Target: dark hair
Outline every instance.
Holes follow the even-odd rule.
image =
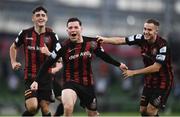
[[[67,22],[66,26],[68,26],[68,23],[71,22],[75,22],[75,21],[79,22],[80,27],[82,24],[80,20],[76,17],[71,17],[73,18],[69,18]]]
[[[157,20],[153,19],[149,19],[145,22],[148,23],[152,23],[157,26],[161,25],[160,24]]]
[[[47,13],[47,9],[42,6],[39,6],[35,7],[32,11],[33,14],[35,14],[35,13],[40,11],[41,10],[45,12],[46,13]]]

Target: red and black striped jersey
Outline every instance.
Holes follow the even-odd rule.
[[[172,70],[171,61],[170,48],[169,48],[166,40],[159,36],[157,36],[155,43],[151,44],[146,41],[148,40],[145,40],[143,35],[141,34],[136,34],[138,35],[133,35],[127,38],[126,39],[126,43],[130,45],[137,45],[141,47],[141,52],[143,59],[143,61],[145,65],[145,67],[147,67],[155,63],[156,62],[161,64],[162,66],[159,72],[147,74],[145,76],[145,87],[152,88],[154,88],[167,89],[173,85],[173,74]]]
[[[40,72],[37,79],[41,78],[43,76],[41,76],[46,70],[46,69],[59,59],[61,57],[62,57],[63,63],[63,68],[64,72],[63,73],[63,77],[65,82],[69,82],[69,81],[78,83],[85,86],[89,86],[94,84],[92,69],[91,64],[92,59],[94,54],[102,59],[107,62],[116,66],[118,66],[121,64],[110,57],[110,56],[105,53],[103,49],[97,41],[97,39],[96,38],[84,37],[83,35],[83,41],[82,43],[78,43],[72,42],[68,39],[62,43],[61,48],[58,48],[58,47],[53,51],[51,56],[48,61],[46,61],[44,65],[41,67]]]
[[[24,78],[27,79],[35,78],[40,68],[40,67],[47,57],[46,56],[46,55],[41,53],[40,51],[40,47],[43,47],[45,43],[49,50],[50,51],[54,50],[54,46],[55,48],[58,43],[60,45],[58,37],[52,30],[51,28],[46,28],[46,32],[41,34],[39,34],[35,31],[34,27],[31,27],[31,28],[23,30],[19,33],[18,37],[16,38],[14,44],[15,42],[16,47],[21,47],[19,46],[23,45],[25,58],[25,65],[24,74]]]

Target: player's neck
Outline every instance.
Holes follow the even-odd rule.
[[[157,35],[156,34],[152,40],[152,43],[156,43],[155,42],[157,38]]]
[[[46,32],[45,31],[45,26],[40,27],[36,26],[33,27],[35,27],[35,31],[39,34]]]
[[[80,36],[76,43],[82,43],[83,42],[83,38],[84,37]]]
[[[149,43],[152,44],[156,42],[157,36],[156,34],[152,39],[149,40]]]

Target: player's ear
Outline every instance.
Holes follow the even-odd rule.
[[[34,15],[32,15],[32,20],[34,23]]]
[[[46,14],[47,20],[48,22],[48,16]]]
[[[159,32],[159,28],[160,27],[156,26],[156,34]]]
[[[157,34],[159,32],[159,28],[157,28],[156,31]]]

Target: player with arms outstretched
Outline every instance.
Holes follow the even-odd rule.
[[[105,61],[118,67],[121,69],[127,69],[125,65],[116,61],[106,54],[103,49],[97,41],[97,38],[92,38],[84,36],[82,36],[82,26],[81,21],[77,18],[70,18],[67,22],[67,30],[69,37],[63,44],[62,42],[62,47],[60,48],[58,47],[54,50],[49,58],[41,68],[38,74],[36,82],[35,82],[31,85],[31,89],[33,90],[37,90],[39,81],[43,75],[43,73],[47,71],[47,68],[53,64],[55,62],[61,57],[62,57],[64,70],[63,74],[64,82],[62,93],[62,100],[64,107],[64,116],[72,116],[77,97],[79,97],[80,101],[80,105],[86,109],[88,116],[97,116],[99,115],[97,109],[97,99],[95,95],[94,84],[93,74],[92,73],[91,62],[94,54],[99,57]]]
[[[143,92],[141,98],[140,107],[140,111],[143,117],[144,116],[157,116],[158,114],[159,109],[164,108],[165,105],[170,92],[173,85],[173,75],[171,61],[170,49],[167,43],[167,41],[158,35],[159,27],[159,22],[153,19],[149,19],[144,23],[143,34],[138,34],[127,37],[105,37],[97,36],[99,41],[106,43],[117,45],[121,45],[125,44],[132,45],[136,45],[140,47],[143,60],[145,67],[141,69],[133,70],[124,70],[123,74],[125,78],[131,77],[136,75],[143,74],[145,75]]]

